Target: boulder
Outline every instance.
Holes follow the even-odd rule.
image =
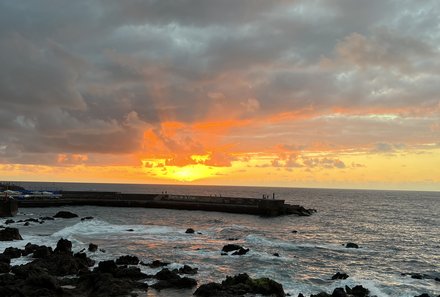
[[[147,275],[141,272],[140,268],[136,267],[118,267],[118,268],[114,273],[113,275],[118,278],[126,278],[138,280],[140,279],[144,279],[148,276]]]
[[[3,254],[11,258],[20,258],[22,254],[22,251],[20,249],[12,247],[9,247],[4,250]]]
[[[81,275],[75,288],[73,296],[92,296],[97,297],[120,296],[129,296],[133,289],[140,286],[140,284],[137,284],[126,279],[122,279],[114,278],[111,274],[107,273],[92,272]]]
[[[72,253],[72,242],[66,239],[61,238],[57,243],[57,245],[54,251],[56,253]]]
[[[222,252],[229,252],[237,250],[240,250],[242,247],[240,245],[234,244],[228,244],[224,246],[223,245]]]
[[[33,248],[33,258],[48,258],[52,253],[52,249],[53,248],[42,245],[44,246],[37,246]]]
[[[349,242],[344,246],[347,248],[356,248],[356,249],[360,247],[355,243]]]
[[[344,288],[335,288],[331,296],[334,297],[348,297],[347,293],[345,292]]]
[[[279,253],[273,253],[273,256],[278,257],[280,257]]]
[[[21,240],[23,239],[20,234],[18,229],[16,228],[12,228],[6,227],[5,229],[1,230],[0,231],[0,241],[6,241]]]
[[[91,243],[90,242],[88,249],[88,251],[92,252],[96,252],[98,248],[98,245]]]
[[[154,277],[160,280],[151,286],[157,290],[160,290],[168,288],[177,288],[175,289],[191,288],[197,285],[197,281],[194,279],[186,277],[180,277],[177,273],[166,268],[164,268],[155,275],[156,276]]]
[[[193,268],[188,265],[184,265],[184,266],[178,269],[178,273],[183,274],[188,274],[192,275],[197,274],[198,270],[198,268]]]
[[[348,274],[344,273],[337,272],[337,273],[333,275],[331,279],[334,280],[338,280],[342,279],[343,280],[348,278],[349,277]]]
[[[247,253],[248,251],[249,253],[249,249],[243,248],[241,246],[241,248],[233,253],[231,254],[234,255],[243,255]]]
[[[28,218],[30,219],[25,219],[24,222],[33,222],[37,223],[40,221],[38,219],[32,218]]]
[[[6,225],[11,224],[16,222],[12,219],[7,219],[5,222]]]
[[[78,217],[78,215],[68,211],[60,211],[53,216],[55,218],[73,218]]]
[[[117,265],[136,265],[140,262],[139,261],[138,257],[134,256],[127,255],[123,256],[122,256],[117,259],[116,262]]]
[[[185,233],[190,234],[196,233],[195,232],[195,230],[191,228],[188,228],[185,232]]]
[[[117,266],[115,262],[112,260],[106,260],[108,261],[103,261],[99,262],[97,270],[102,273],[113,273],[117,270]]]
[[[282,285],[268,278],[252,279],[245,273],[232,277],[228,276],[221,284],[216,283],[212,283],[201,285],[193,294],[197,296],[241,296],[247,294],[251,294],[253,295],[258,294],[266,296],[273,296],[282,297],[286,296],[284,291]]]

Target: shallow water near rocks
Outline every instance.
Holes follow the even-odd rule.
[[[135,185],[23,183],[25,187],[34,189],[99,190],[145,193],[160,193],[214,195],[245,197],[260,197],[273,194],[291,204],[301,204],[308,208],[315,208],[319,211],[311,217],[286,216],[273,218],[213,212],[134,208],[82,207],[30,208],[21,210],[14,220],[52,216],[60,210],[72,211],[81,217],[94,216],[93,220],[82,221],[78,218],[47,221],[43,224],[32,223],[26,227],[21,222],[9,225],[19,228],[24,241],[0,242],[0,251],[9,246],[22,247],[28,242],[54,246],[61,237],[72,240],[74,252],[86,248],[93,242],[106,252],[88,253],[90,257],[98,261],[112,259],[125,254],[137,255],[144,263],[157,259],[172,263],[170,268],[177,268],[187,264],[200,269],[195,277],[200,284],[212,281],[221,281],[228,275],[246,272],[252,277],[269,277],[283,284],[284,290],[294,296],[301,292],[306,295],[323,291],[331,292],[335,287],[361,284],[377,296],[413,296],[425,293],[437,296],[440,292],[440,283],[432,279],[413,279],[400,273],[419,273],[440,277],[440,193],[431,192],[376,191],[234,187],[166,186]],[[251,250],[244,256],[221,256],[222,246],[229,243],[236,243]],[[194,290],[164,290],[160,292],[151,289],[139,296],[191,296]],[[332,275],[339,271],[347,273],[350,277],[345,280],[331,280]],[[359,244],[360,249],[348,249],[343,246],[349,241]],[[13,259],[12,265],[26,263],[30,258]],[[145,273],[153,273],[160,270],[139,266]],[[195,234],[184,233],[190,227],[196,230]]]

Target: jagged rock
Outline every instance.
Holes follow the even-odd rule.
[[[345,247],[348,248],[359,248],[359,246],[355,243],[350,242],[346,244]]]
[[[21,240],[23,239],[20,234],[18,229],[17,228],[13,228],[7,227],[5,229],[1,230],[0,231],[0,241],[6,241]]]
[[[4,250],[3,254],[11,258],[20,258],[22,254],[22,251],[20,249],[12,247],[9,247]]]
[[[42,245],[44,246],[39,246],[33,247],[33,258],[48,258],[52,253],[52,249],[53,248]]]
[[[198,270],[198,268],[193,268],[188,265],[184,265],[184,266],[178,269],[178,273],[183,274],[188,274],[192,275],[197,274]]]
[[[335,288],[331,296],[334,297],[348,297],[348,296],[344,289],[342,288]]]
[[[27,222],[22,225],[24,226],[29,226],[30,224],[31,223]]]
[[[110,273],[103,273],[94,272],[81,275],[79,279],[78,284],[74,292],[76,292],[75,296],[92,296],[97,297],[120,296],[129,296],[133,289],[137,287],[141,287],[141,284],[137,284],[126,279],[122,279],[114,278]]]
[[[61,238],[57,243],[57,245],[54,251],[56,253],[72,253],[72,242],[66,239]]]
[[[87,266],[90,267],[94,265],[95,263],[95,261],[89,258],[85,253],[81,252],[74,254],[74,257],[81,261],[83,263]]]
[[[193,294],[197,296],[241,296],[245,294],[259,294],[267,296],[269,295],[273,296],[282,297],[286,296],[284,291],[282,285],[268,278],[251,279],[247,274],[243,273],[232,277],[228,276],[221,284],[216,283],[212,283],[201,285]]]
[[[54,220],[54,218],[52,217],[45,216],[47,217],[40,217],[40,220],[46,221],[47,220]]]
[[[99,262],[98,267],[98,271],[104,273],[113,273],[117,270],[117,266],[115,262],[112,260],[106,260],[108,261],[103,261]]]
[[[5,222],[6,225],[11,224],[16,222],[12,219],[7,219]]]
[[[185,232],[185,233],[190,234],[196,233],[195,232],[195,230],[191,228],[188,228]]]
[[[351,289],[349,293],[347,290],[347,293],[354,295],[356,297],[365,297],[369,296],[369,290],[365,288],[361,285],[358,285],[352,288]]]
[[[430,295],[426,293],[424,293],[422,294],[414,297],[430,297]]]
[[[88,249],[88,251],[92,252],[96,252],[98,248],[98,245],[91,243],[90,242]]]
[[[155,276],[159,281],[152,285],[152,287],[158,290],[160,290],[168,288],[176,288],[180,289],[187,288],[191,288],[197,285],[197,281],[194,279],[186,277],[180,277],[177,273],[166,268],[164,268],[155,275]]]
[[[273,253],[273,256],[278,257],[280,257],[279,253]]]
[[[242,247],[240,245],[234,244],[228,244],[224,246],[223,245],[222,252],[229,252],[237,250],[240,250]]]
[[[341,279],[343,280],[348,278],[349,277],[348,274],[344,273],[337,272],[337,273],[333,275],[331,279],[333,280],[337,280]]]
[[[415,274],[411,274],[411,278],[416,279],[423,279],[423,276],[422,275],[418,273],[413,273]]]
[[[147,275],[141,272],[140,268],[136,267],[118,267],[118,268],[113,274],[115,277],[120,278],[140,279],[144,279],[148,276]]]
[[[57,218],[73,218],[78,217],[78,215],[68,211],[60,211],[52,217]]]
[[[241,248],[233,253],[231,254],[234,255],[243,255],[247,253],[248,251],[249,253],[249,249],[243,248],[241,246]]]
[[[116,262],[117,265],[136,265],[140,262],[139,261],[138,257],[134,256],[127,255],[123,256],[122,256],[117,259]]]

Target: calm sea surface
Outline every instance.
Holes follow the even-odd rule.
[[[296,297],[299,292],[307,295],[321,291],[331,291],[338,286],[362,284],[377,296],[413,296],[423,293],[434,295],[440,294],[440,282],[430,279],[413,279],[400,273],[421,273],[440,278],[440,192],[367,191],[353,190],[186,186],[40,183],[19,183],[29,189],[97,190],[118,191],[129,193],[157,193],[211,195],[246,197],[260,197],[264,194],[276,194],[277,198],[284,199],[289,203],[317,209],[317,213],[310,217],[285,216],[273,218],[212,212],[156,209],[92,207],[70,207],[21,209],[16,219],[53,215],[61,209],[76,212],[80,216],[94,216],[94,220],[82,222],[78,219],[48,221],[42,225],[32,223],[28,228],[15,223],[24,237],[24,241],[0,242],[0,251],[9,246],[23,247],[27,242],[55,246],[60,237],[67,238],[73,242],[75,252],[85,248],[92,242],[99,245],[105,252],[90,253],[90,257],[98,261],[114,258],[126,254],[137,255],[142,261],[147,262],[158,259],[172,263],[171,267],[179,267],[185,264],[199,268],[199,274],[195,276],[199,283],[223,280],[225,276],[245,272],[254,277],[268,276],[283,284],[285,291]],[[236,243],[251,249],[245,256],[220,256],[222,246],[230,242],[228,238],[237,238]],[[193,290],[165,290],[159,293],[152,289],[144,296],[191,296]],[[347,273],[350,277],[346,280],[331,281],[331,276],[338,271]],[[359,243],[360,249],[346,249],[343,245],[348,242]],[[184,234],[189,226],[202,234]],[[25,263],[31,259],[19,258],[13,264]],[[158,271],[141,266],[143,272],[150,273]],[[275,257],[272,253],[279,253],[281,257]]]

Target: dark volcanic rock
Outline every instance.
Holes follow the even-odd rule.
[[[333,275],[331,279],[333,280],[346,279],[349,277],[348,274],[344,273],[337,272],[335,275]]]
[[[57,243],[57,245],[54,251],[56,253],[72,253],[72,245],[71,241],[70,241],[66,239],[61,238]]]
[[[5,222],[6,225],[11,224],[16,222],[12,219],[7,219]]]
[[[186,277],[180,277],[177,273],[166,268],[164,268],[155,275],[155,276],[159,281],[152,285],[152,287],[158,290],[160,290],[168,288],[176,288],[180,289],[187,288],[191,288],[197,285],[197,281],[194,279]]]
[[[118,269],[114,272],[114,276],[118,278],[140,279],[144,279],[148,276],[147,275],[141,272],[140,268],[136,267],[118,267]]]
[[[122,256],[117,259],[116,262],[117,265],[136,265],[140,262],[139,261],[138,257],[134,256],[127,255],[123,256]]]
[[[279,253],[273,253],[273,256],[278,257],[280,257]]]
[[[98,245],[91,243],[90,242],[88,249],[88,251],[92,252],[96,252],[98,248]]]
[[[4,250],[3,254],[11,258],[20,258],[22,254],[22,251],[20,249],[12,247],[9,247]]]
[[[242,247],[240,245],[234,244],[228,244],[224,246],[223,245],[222,252],[229,252],[237,250],[240,250]]]
[[[191,234],[195,233],[194,229],[190,228],[188,228],[185,232],[185,233],[190,234]]]
[[[94,217],[92,216],[85,216],[87,217],[83,217],[82,216],[81,221],[90,220],[94,219]]]
[[[346,297],[348,296],[344,289],[342,288],[335,288],[331,296],[334,297]]]
[[[23,239],[20,234],[18,229],[16,228],[10,228],[8,227],[0,231],[0,241],[6,241],[21,240]]]
[[[52,253],[52,249],[53,248],[42,245],[44,246],[40,246],[32,247],[33,249],[33,258],[45,258],[49,257]]]
[[[1,254],[0,255],[0,263],[5,263],[10,264],[11,260],[11,257],[7,255]]]
[[[60,211],[52,217],[57,218],[73,218],[78,217],[78,215],[68,211]]]
[[[241,296],[245,294],[259,294],[267,296],[271,295],[272,296],[282,297],[286,296],[284,291],[282,285],[268,278],[251,279],[246,273],[240,274],[233,277],[228,276],[221,284],[216,283],[212,283],[201,285],[193,294],[197,296]]]
[[[243,248],[241,246],[241,248],[233,253],[231,254],[234,255],[243,255],[247,253],[248,251],[249,253],[249,249]]]
[[[350,242],[346,244],[345,247],[348,248],[359,248],[359,246],[355,243]]]
[[[98,271],[104,273],[113,273],[117,270],[117,266],[115,262],[112,260],[106,260],[108,261],[103,261],[99,262],[98,267]]]
[[[4,262],[0,262],[0,273],[8,273],[10,271],[11,267],[9,263]]]
[[[197,274],[198,270],[198,268],[193,268],[188,265],[184,265],[184,266],[178,269],[178,273],[183,274],[188,274],[192,275]]]
[[[426,293],[422,294],[414,297],[430,297],[430,295]]]
[[[81,276],[78,282],[77,288],[75,290],[77,293],[73,296],[90,296],[97,297],[120,296],[129,296],[133,289],[140,286],[142,284],[137,284],[126,279],[120,279],[114,278],[110,273],[105,273],[91,272],[93,273],[88,273]]]
[[[30,219],[25,219],[24,222],[33,222],[37,223],[40,221],[38,219],[32,218],[28,218]]]

